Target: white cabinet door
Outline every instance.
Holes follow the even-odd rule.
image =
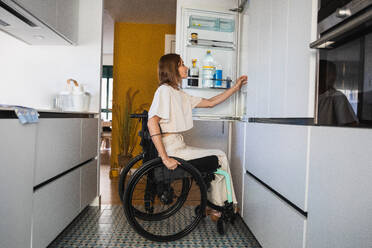
[[[316,33],[317,0],[298,0],[296,1],[289,1],[288,18],[288,38],[286,79],[286,92],[285,99],[286,113],[287,117],[314,117],[315,72],[315,67],[316,51],[309,48],[310,42],[314,40]],[[281,9],[279,5],[279,12]],[[283,96],[277,96],[278,98]]]
[[[35,159],[34,153],[35,149],[36,125],[34,124],[21,125],[18,119],[0,119],[0,136],[2,141],[0,143],[0,199],[0,247],[18,248],[19,247],[30,247],[31,237],[32,203],[34,163]]]
[[[267,184],[297,206],[306,211],[307,168],[308,164],[307,160],[308,152],[309,127],[304,126],[269,124],[252,123],[248,123],[246,134],[246,150],[245,159],[246,163],[245,167],[251,173]]]
[[[351,247],[366,248],[372,247],[372,166],[371,158],[372,150],[371,142],[372,134],[370,129],[323,127],[314,127],[311,134],[310,155],[308,219],[308,226],[307,243],[309,248],[315,247],[318,248],[347,248]]]
[[[309,44],[316,34],[316,28],[317,0],[299,0],[295,1],[285,0],[252,0],[247,3],[247,17],[243,17],[241,32],[243,39],[241,53],[239,54],[240,60],[248,68],[242,68],[243,72],[247,72],[249,78],[247,100],[247,111],[249,117],[273,118],[304,117],[314,117],[315,67],[316,51],[309,49]]]
[[[276,0],[272,1],[272,10],[270,18],[271,24],[271,29],[270,52],[271,56],[270,71],[270,79],[269,96],[270,102],[269,117],[281,117],[286,116],[286,85],[288,65],[287,66],[288,56],[288,39],[289,36],[296,36],[294,35],[288,35],[288,14],[289,0]]]
[[[304,231],[306,223],[306,219],[294,209],[271,192],[247,174],[244,175],[244,200],[243,219],[259,242],[263,248],[303,248],[304,240]]]
[[[83,209],[93,201],[97,195],[98,175],[97,160],[94,160],[83,166],[81,168],[81,210]]]
[[[82,131],[81,156],[80,160],[83,162],[96,157],[97,156],[98,146],[98,121],[100,121],[96,118],[84,118],[86,119],[82,119]]]
[[[34,185],[37,185],[77,165],[81,162],[80,157],[81,133],[81,119],[69,119],[40,119],[38,125],[38,129],[36,147],[36,153],[35,176]]]
[[[34,248],[43,247],[47,247],[57,236],[78,214],[80,210],[80,176],[81,170],[79,168],[42,187],[34,192],[33,205],[33,214],[32,243]]]

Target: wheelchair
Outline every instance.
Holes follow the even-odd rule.
[[[145,238],[154,241],[162,242],[175,241],[189,234],[200,222],[205,216],[206,205],[222,213],[217,222],[217,230],[219,234],[223,235],[229,223],[233,224],[236,217],[233,206],[229,174],[224,171],[219,169],[218,158],[215,156],[209,156],[197,159],[186,161],[181,158],[172,157],[181,163],[175,170],[168,170],[161,160],[158,156],[157,151],[151,139],[147,125],[148,115],[146,110],[140,114],[131,114],[131,118],[138,118],[142,123],[142,127],[139,133],[141,139],[140,144],[142,148],[142,153],[133,158],[120,172],[119,189],[119,195],[123,205],[125,215],[129,223],[136,232]],[[210,182],[214,179],[214,174],[221,174],[225,177],[228,195],[228,199],[223,206],[218,206],[207,200],[207,190],[210,186]],[[131,169],[135,169],[134,175],[129,176],[133,170]]]

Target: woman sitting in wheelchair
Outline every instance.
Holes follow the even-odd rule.
[[[177,157],[186,160],[190,160],[213,155],[217,155],[220,169],[231,175],[227,158],[223,151],[212,149],[206,149],[188,146],[184,142],[183,137],[181,133],[193,128],[192,108],[211,108],[223,102],[239,90],[243,85],[247,83],[247,76],[242,76],[238,78],[234,86],[220,94],[208,99],[192,96],[186,93],[179,88],[183,78],[187,78],[188,69],[181,58],[178,54],[168,54],[161,57],[158,66],[159,86],[155,93],[151,107],[148,114],[148,127],[152,141],[153,142],[164,165],[170,170],[175,170],[180,162],[170,157]],[[220,174],[216,174],[214,179],[208,192],[208,200],[218,206],[224,206],[228,194],[226,186],[225,177]],[[237,203],[232,183],[230,178],[232,198],[233,204]],[[213,214],[218,216],[221,214],[215,211]]]

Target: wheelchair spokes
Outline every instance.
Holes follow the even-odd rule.
[[[166,175],[155,178],[157,168],[154,170],[150,170],[146,173],[142,175],[140,179],[132,186],[133,192],[132,200],[130,204],[133,209],[134,213],[138,218],[146,220],[159,220],[167,218],[175,213],[184,204],[191,204],[188,202],[189,193],[192,183],[192,179],[190,175],[185,175],[181,178],[175,178],[172,172]]]
[[[200,178],[192,174],[196,172],[193,168],[188,170],[184,166],[180,166],[176,171],[168,171],[164,174],[160,169],[166,168],[161,162],[156,165],[145,166],[133,175],[127,189],[125,196],[125,212],[128,219],[138,232],[150,239],[158,241],[166,241],[175,240],[188,234],[199,222],[202,216],[201,211],[196,211],[197,207],[201,206],[201,209],[205,209],[206,201],[205,185],[202,181],[198,182]]]

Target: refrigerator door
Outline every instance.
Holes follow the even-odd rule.
[[[192,67],[192,60],[197,60],[196,65],[199,69],[199,78],[191,78],[183,80],[182,85],[183,90],[189,94],[205,98],[210,98],[221,93],[234,85],[237,75],[237,62],[238,40],[237,36],[238,18],[237,14],[229,12],[219,12],[200,10],[187,8],[183,8],[182,11],[181,25],[177,25],[182,30],[177,30],[181,35],[177,36],[182,40],[176,40],[180,45],[180,54],[183,59],[185,64],[190,68]],[[243,99],[241,91],[228,99],[224,102],[212,108],[198,108],[194,109],[193,114],[194,118],[207,119],[239,119],[242,115],[241,101]],[[209,50],[214,62],[214,68],[205,68],[203,61],[207,53]],[[207,73],[214,76],[214,80],[205,80],[203,83],[203,74],[207,78]]]

